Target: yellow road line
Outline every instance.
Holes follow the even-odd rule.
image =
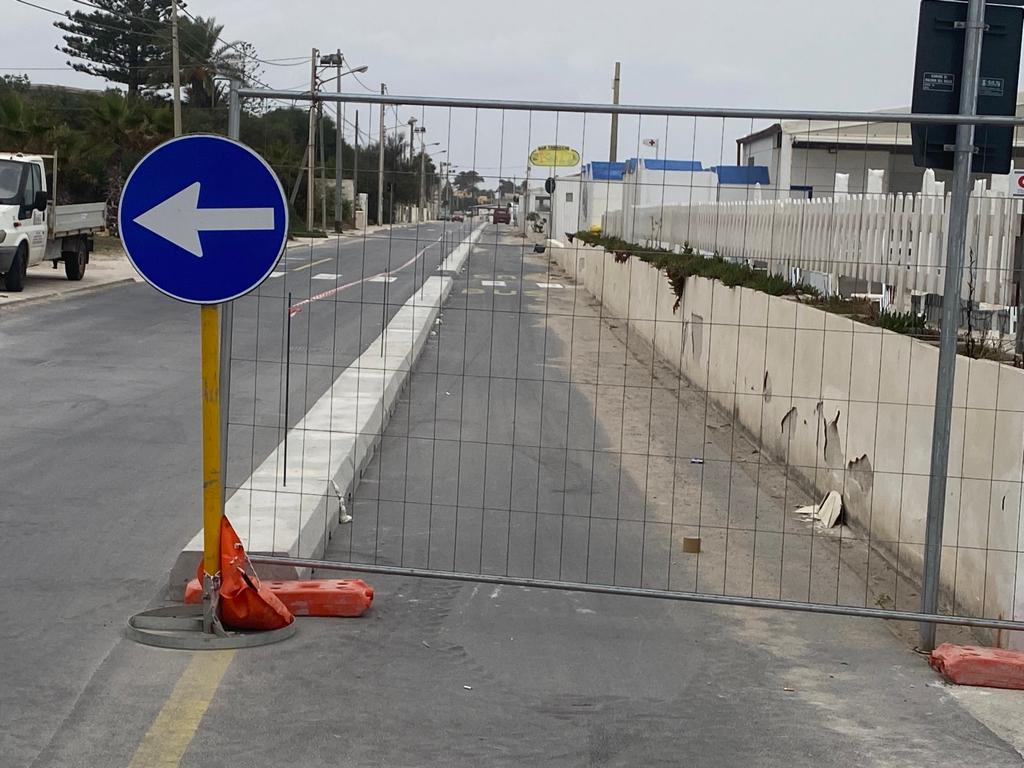
[[[197,729],[224,675],[234,656],[234,650],[196,652],[139,746],[128,768],[177,768]]]
[[[311,268],[313,266],[324,263],[330,261],[332,257],[327,257],[311,263],[296,268],[290,271],[294,272],[303,270]]]

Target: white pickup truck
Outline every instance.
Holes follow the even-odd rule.
[[[102,202],[56,206],[52,203],[56,181],[56,159],[52,156],[0,153],[0,269],[7,292],[22,291],[28,267],[49,261],[56,270],[58,261],[63,261],[67,279],[82,280],[93,244],[92,235],[104,229],[106,205]],[[44,159],[53,159],[52,185],[48,186]]]

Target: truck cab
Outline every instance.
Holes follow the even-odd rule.
[[[22,291],[27,268],[49,260],[56,269],[58,262],[63,262],[68,280],[80,280],[84,274],[93,243],[92,235],[102,230],[105,223],[105,202],[55,206],[52,201],[57,176],[56,157],[18,153],[0,153],[0,273],[9,292]],[[53,159],[52,185],[48,183],[45,161],[48,157]]]
[[[0,154],[0,273],[4,273],[8,290],[19,291],[26,267],[44,260],[47,244],[48,198],[43,158],[39,156]]]

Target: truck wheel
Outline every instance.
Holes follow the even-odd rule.
[[[71,281],[78,281],[82,279],[85,273],[88,255],[87,245],[84,239],[79,239],[75,250],[63,253],[66,278]]]
[[[27,270],[28,253],[27,246],[23,243],[17,249],[9,270],[4,277],[6,289],[11,292],[22,292],[24,285],[24,281]]]

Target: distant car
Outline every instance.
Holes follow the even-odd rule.
[[[509,208],[495,208],[493,213],[492,220],[492,224],[511,224],[511,214]]]
[[[457,212],[452,214],[451,219],[454,222],[464,222],[464,216],[462,212]]]

